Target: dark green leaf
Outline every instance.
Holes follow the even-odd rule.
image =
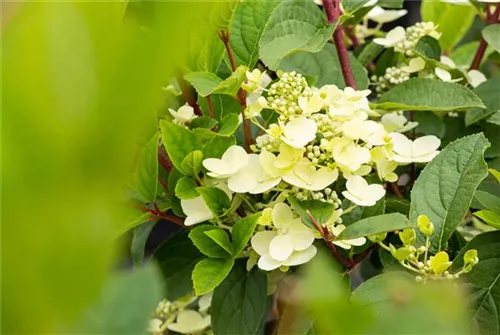
[[[158,220],[156,218],[155,220],[151,220],[139,226],[134,229],[134,234],[131,243],[130,250],[132,259],[135,267],[143,262],[146,244],[147,241],[152,230],[156,224]]]
[[[145,145],[139,153],[135,175],[135,187],[142,197],[144,197],[147,201],[152,202],[156,200],[158,184],[158,173],[159,169],[158,156],[158,139],[159,135],[157,132]]]
[[[195,198],[199,196],[199,194],[196,189],[198,186],[193,178],[189,177],[181,177],[183,178],[179,179],[176,185],[175,190],[175,194],[179,199],[184,200],[191,199]]]
[[[195,150],[191,152],[182,160],[181,166],[181,170],[184,174],[192,176],[198,176],[201,170],[202,166],[203,158],[204,158],[203,153],[201,150]]]
[[[195,294],[199,296],[208,293],[214,289],[224,280],[231,270],[235,261],[231,258],[225,259],[220,259],[206,258],[197,263],[193,272],[192,277],[194,286]]]
[[[190,124],[192,129],[199,128],[213,129],[218,123],[218,121],[208,116],[204,115],[196,118],[192,120]]]
[[[409,201],[405,199],[393,198],[386,198],[386,212],[389,213],[400,213],[406,216],[408,216],[410,209],[410,203]]]
[[[219,188],[215,187],[200,187],[196,189],[200,194],[204,200],[211,212],[217,216],[221,216],[225,214],[231,207],[231,202],[229,198],[225,192]]]
[[[418,122],[418,126],[414,129],[417,134],[430,135],[434,135],[441,139],[445,133],[445,125],[442,119],[433,112],[425,111],[421,111],[414,114],[414,121]]]
[[[233,225],[232,230],[232,240],[234,251],[234,256],[238,256],[243,250],[252,236],[258,221],[261,215],[260,212],[245,217],[240,219]]]
[[[482,32],[482,35],[484,39],[492,48],[498,52],[500,52],[500,23],[495,23],[497,24],[491,24],[484,28]]]
[[[211,225],[202,225],[196,227],[189,232],[189,237],[195,246],[204,254],[209,257],[214,258],[227,258],[231,256],[232,252],[225,249],[227,247],[223,247],[210,236],[206,233],[215,230],[221,231],[216,235],[212,235],[222,242],[222,234],[226,234],[227,242],[230,242],[225,231],[221,228]],[[232,247],[229,244],[229,249]]]
[[[364,46],[362,50],[357,57],[358,60],[361,65],[366,67],[373,60],[384,50],[384,47],[375,43],[371,41]]]
[[[219,126],[218,134],[222,136],[229,136],[233,135],[236,130],[238,129],[239,125],[239,118],[238,114],[231,113],[223,117],[220,123],[220,128]]]
[[[427,215],[433,223],[435,228],[434,234],[430,238],[432,251],[436,252],[443,249],[457,226],[461,224],[468,210],[476,189],[482,180],[488,175],[487,166],[483,157],[485,151],[489,144],[482,134],[475,134],[458,140],[450,144],[424,168],[414,185],[411,195],[410,220],[415,224],[419,215]],[[425,243],[425,237],[419,233],[417,239],[421,244]]]
[[[292,196],[287,199],[293,208],[300,216],[304,224],[311,228],[316,229],[314,224],[309,216],[308,211],[310,212],[316,222],[321,225],[327,222],[332,216],[335,210],[334,205],[329,203],[318,200],[308,200],[304,201],[298,200]]]
[[[415,227],[417,225],[411,223],[405,216],[399,213],[392,213],[390,214],[386,214],[375,216],[365,218],[350,225],[336,238],[340,240],[345,240],[369,236],[369,235],[400,230],[407,228]]]
[[[441,54],[441,49],[438,41],[430,36],[425,36],[419,39],[415,47],[415,53],[423,58],[427,60],[432,60],[439,61]]]
[[[256,334],[260,324],[265,315],[266,300],[267,292],[267,280],[265,274],[255,269],[247,273],[245,267],[245,261],[238,261],[223,282],[215,289],[212,301],[211,310],[211,323],[214,335],[221,335],[225,334],[238,335],[249,335]]]
[[[227,95],[219,94],[213,94],[211,96],[214,113],[215,119],[219,121],[228,114],[232,113],[239,114],[241,111],[241,105],[237,102],[235,98]],[[209,115],[209,109],[207,105],[206,99],[201,99],[199,102],[202,109],[205,115]]]
[[[201,143],[195,134],[190,130],[178,125],[165,120],[161,120],[160,125],[162,132],[162,140],[169,157],[173,164],[179,171],[184,172],[182,168],[182,163],[185,157],[190,153],[195,150],[201,149]]]
[[[224,152],[231,146],[236,144],[236,139],[233,137],[227,137],[217,136],[208,141],[203,148],[203,153],[205,158],[221,158]]]
[[[496,76],[479,85],[479,86],[474,89],[474,91],[483,102],[487,109],[474,108],[466,112],[465,117],[465,124],[468,126],[486,118],[492,115],[500,110],[500,101],[499,94],[500,80],[500,76]]]
[[[487,192],[481,190],[477,190],[474,196],[474,200],[478,202],[481,206],[477,208],[492,210],[498,213],[500,213],[500,197],[491,194]]]

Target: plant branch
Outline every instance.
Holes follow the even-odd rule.
[[[172,169],[173,167],[173,165],[168,156],[164,148],[162,147],[161,146],[158,150],[158,159],[159,163],[169,174]]]
[[[177,75],[177,80],[179,84],[181,91],[186,102],[194,109],[194,113],[199,116],[203,115],[203,113],[196,100],[191,89],[184,80],[182,72],[179,71]]]
[[[399,198],[404,199],[404,197],[399,189],[398,185],[395,183],[389,183],[389,185],[393,193]]]
[[[213,104],[212,100],[211,95],[209,95],[206,97],[208,109],[209,113],[209,115],[211,118],[215,118],[215,116]]]
[[[475,54],[472,62],[470,66],[469,70],[476,70],[478,69],[485,54],[487,47],[487,43],[483,37],[481,37],[478,48]],[[495,23],[499,20],[500,16],[500,4],[497,4],[495,11],[491,14],[491,4],[487,2],[485,6],[486,16],[486,25]]]
[[[344,40],[343,34],[343,30],[340,24],[337,24],[333,34],[333,38],[336,48],[338,55],[341,68],[344,79],[346,85],[354,89],[357,89],[357,87],[353,73],[350,63],[349,56]],[[323,4],[327,15],[328,23],[332,24],[338,21],[338,19],[341,13],[340,4],[340,0],[323,0]]]

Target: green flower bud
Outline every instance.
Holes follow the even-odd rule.
[[[434,231],[434,225],[426,215],[420,215],[417,219],[418,227],[421,232],[425,235],[427,236],[431,236]]]
[[[445,251],[441,251],[434,256],[430,257],[431,267],[434,273],[436,274],[440,274],[444,273],[451,265],[453,263],[449,261],[449,256]]]
[[[405,260],[412,254],[411,250],[407,247],[401,247],[396,250],[395,255],[394,255],[397,260],[401,262]]]
[[[373,242],[376,243],[383,241],[386,238],[387,234],[386,232],[382,233],[375,234],[368,236],[368,239]]]
[[[479,261],[477,250],[473,249],[472,249],[470,250],[469,250],[465,253],[463,258],[466,265],[470,264],[471,265],[476,265]]]
[[[405,246],[413,245],[416,239],[416,234],[414,230],[410,228],[405,229],[399,233],[399,237]]]

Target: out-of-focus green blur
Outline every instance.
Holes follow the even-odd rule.
[[[135,147],[139,136],[153,133],[156,128],[155,112],[162,102],[162,88],[175,70],[176,63],[186,56],[188,35],[207,28],[192,19],[212,8],[213,2],[132,2],[133,14],[124,2],[20,2],[4,3],[2,11],[2,236],[2,333],[52,333],[65,328],[79,317],[83,309],[95,300],[119,250],[114,239],[125,223],[121,218],[121,192],[131,170]]]

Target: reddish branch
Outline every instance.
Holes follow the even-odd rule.
[[[194,113],[199,116],[203,115],[203,113],[196,100],[191,89],[184,80],[182,72],[178,72],[177,76],[177,80],[179,84],[181,91],[186,102],[194,109]]]
[[[173,166],[164,148],[162,147],[160,147],[158,151],[158,157],[159,163],[169,174],[173,167]]]
[[[246,110],[246,96],[245,91],[240,88],[238,91],[238,101],[242,107],[242,111],[243,127],[246,146],[247,151],[250,151],[250,145],[253,141],[251,133],[251,125],[249,120],[245,118],[244,113],[245,108]],[[219,36],[225,47],[231,64],[232,72],[236,71],[237,66],[232,49],[230,43],[229,31],[219,31]]]
[[[209,95],[206,97],[208,110],[209,111],[209,115],[211,118],[215,118],[215,116],[213,104],[212,100],[211,95]]]
[[[478,48],[476,52],[473,60],[469,69],[470,70],[478,69],[485,54],[487,47],[487,43],[483,37],[480,40]],[[486,14],[486,25],[492,24],[498,22],[500,18],[500,4],[497,4],[494,12],[492,14],[490,10],[491,4],[487,2],[485,6]]]
[[[357,86],[354,77],[352,69],[350,64],[349,55],[344,41],[343,32],[343,28],[338,23],[333,34],[333,39],[335,44],[339,59],[344,80],[346,85],[352,87],[353,89],[357,89]],[[328,23],[332,24],[337,22],[341,12],[340,4],[340,0],[323,0],[323,5],[327,15]]]

